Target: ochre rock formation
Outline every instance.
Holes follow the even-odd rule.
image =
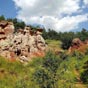
[[[75,50],[80,52],[85,53],[88,46],[88,41],[87,40],[84,42],[79,39],[80,38],[76,38],[72,40],[72,43],[68,50],[68,53],[73,53]]]
[[[17,33],[14,33],[14,24],[11,22],[5,21],[1,21],[0,24],[0,55],[7,58],[12,61],[15,61],[17,57],[18,59],[19,57],[19,61],[21,58],[21,61],[25,59],[27,59],[35,57],[43,57],[45,54],[46,44],[44,38],[42,36],[42,29],[39,29],[35,31],[31,30],[31,28],[30,27],[26,27],[23,29],[19,29]]]

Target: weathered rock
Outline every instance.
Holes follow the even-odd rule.
[[[84,42],[84,43],[88,45],[88,40],[87,38]]]
[[[32,31],[30,27],[25,27],[24,31],[23,29],[19,29],[18,32],[18,33],[13,34],[14,30],[14,24],[11,22],[3,21],[5,22],[1,22],[0,25],[0,52],[1,52],[3,56],[8,58],[12,61],[13,61],[17,60],[15,59],[21,56],[20,60],[21,58],[21,62],[22,61],[26,62],[28,58],[38,57],[42,57],[46,54],[44,53],[45,51],[46,46],[45,41],[42,36],[42,34],[41,36],[42,32],[41,29],[38,29],[37,32],[34,32],[33,29]],[[8,50],[8,54],[7,52]]]
[[[5,27],[8,25],[8,21],[3,20],[1,21],[0,22],[0,27],[4,28]]]
[[[22,62],[28,62],[28,58],[25,56],[21,56],[20,59]]]
[[[15,60],[16,62],[16,56],[14,52],[10,52],[10,59],[9,57],[10,61],[14,62]]]
[[[87,43],[82,42],[79,38],[76,38],[72,40],[72,43],[68,50],[68,53],[73,53],[75,50],[80,52],[85,53],[86,51],[87,46],[88,48]],[[87,42],[87,41],[86,40],[86,42]]]
[[[14,31],[14,26],[12,22],[8,22],[8,24],[4,29],[6,35],[12,34]]]
[[[37,32],[36,40],[37,42],[37,46],[40,51],[45,51],[46,46],[45,41],[41,34],[42,34],[42,29],[38,29]]]
[[[79,38],[78,38],[76,38],[72,40],[72,46],[78,46],[78,47],[84,44],[83,43]]]

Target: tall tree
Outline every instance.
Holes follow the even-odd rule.
[[[0,21],[5,20],[5,19],[4,15],[1,15],[0,17]]]

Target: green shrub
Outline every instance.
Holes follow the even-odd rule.
[[[84,70],[81,74],[81,78],[84,83],[88,84],[88,62],[87,60],[84,64],[83,68]]]
[[[38,85],[39,83],[40,88],[57,88],[57,84],[58,78],[57,71],[61,62],[59,58],[57,56],[50,52],[49,51],[43,59],[43,61],[40,68],[37,68],[33,75],[34,76],[34,80],[35,80]]]
[[[16,83],[14,88],[28,88],[27,85],[26,81],[23,79],[19,80],[16,82]]]
[[[69,55],[66,54],[66,52],[63,52],[59,55],[62,60],[64,60],[68,59]]]
[[[74,51],[72,54],[72,56],[78,58],[76,59],[80,59],[79,60],[84,58],[84,54],[78,51]]]
[[[88,55],[88,49],[87,47],[85,54],[86,55]]]

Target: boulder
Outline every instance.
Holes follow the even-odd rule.
[[[20,60],[23,62],[28,62],[28,58],[27,57],[23,55],[23,56],[20,57]]]
[[[5,20],[1,21],[0,22],[0,27],[4,28],[5,27],[8,25],[8,21],[3,21]]]
[[[68,50],[68,52],[69,54],[74,52],[75,50],[80,52],[85,53],[87,47],[88,47],[86,43],[82,42],[79,38],[76,38],[72,40],[72,43]],[[87,42],[87,41],[86,40],[86,42]]]
[[[79,38],[74,38],[72,41],[72,46],[78,46],[78,47],[84,44],[83,43]]]
[[[6,35],[13,34],[14,30],[14,26],[12,22],[8,22],[8,24],[4,29]]]
[[[14,27],[13,22],[4,21],[0,21],[0,38],[2,34],[8,36],[6,35],[13,34],[14,30]]]

